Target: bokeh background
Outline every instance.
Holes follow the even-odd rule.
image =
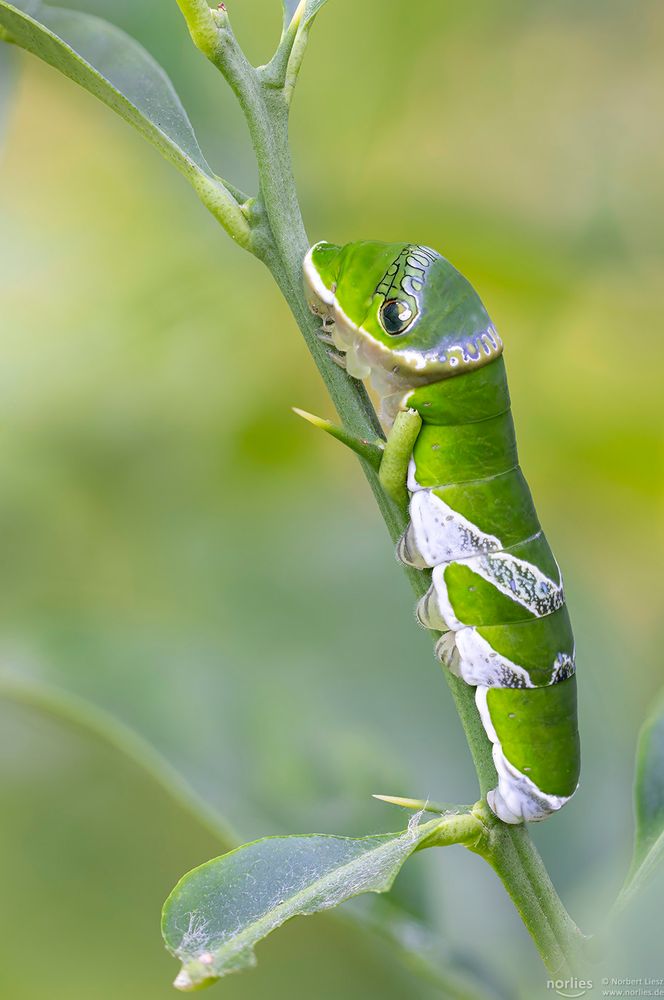
[[[477,787],[460,726],[427,636],[414,626],[411,596],[361,473],[351,457],[294,418],[291,404],[332,416],[319,376],[267,272],[231,244],[182,179],[121,121],[56,73],[25,56],[14,80],[8,50],[1,48],[0,259],[1,786],[0,857],[0,994],[8,1000],[154,1000],[171,996],[176,964],[161,948],[159,906],[180,874],[237,841],[282,832],[366,833],[403,826],[406,816],[369,798],[375,791],[472,802]],[[474,281],[503,336],[522,460],[543,521],[565,573],[578,646],[583,757],[582,789],[564,813],[532,832],[564,900],[583,926],[599,930],[628,865],[632,831],[631,783],[636,732],[662,684],[662,340],[664,7],[655,0],[484,0],[405,5],[395,0],[331,0],[315,27],[293,110],[293,150],[303,210],[311,239],[408,239],[436,246]],[[379,936],[327,915],[293,922],[258,949],[259,969],[214,988],[232,999],[445,996],[446,969],[464,967],[495,995],[546,996],[545,975],[503,890],[482,861],[456,848],[415,858],[397,891],[443,971],[425,976]],[[212,164],[246,190],[256,182],[243,122],[220,78],[192,48],[174,1],[84,0],[69,5],[104,15],[136,36],[168,68]],[[599,934],[597,977],[660,975],[661,882],[625,918],[617,935]],[[237,32],[254,61],[267,58],[280,28],[278,0],[238,0],[228,4]]]

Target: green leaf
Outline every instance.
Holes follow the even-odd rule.
[[[317,14],[327,1],[328,0],[308,0],[305,10],[303,21],[306,23],[310,22]]]
[[[12,50],[9,46],[0,44],[0,150],[4,140],[6,127],[14,97],[15,85],[17,74],[17,60],[18,54]]]
[[[198,867],[183,877],[164,905],[162,930],[167,947],[183,964],[174,984],[185,991],[208,985],[223,975],[255,965],[254,946],[272,931],[296,915],[309,915],[335,906],[361,893],[388,891],[407,858],[430,836],[440,819],[417,826],[417,813],[404,832],[357,839],[317,835],[266,838],[247,845]]]
[[[481,968],[481,962],[475,963],[468,957],[455,954],[441,942],[440,932],[411,913],[407,908],[395,901],[395,889],[385,895],[366,894],[351,901],[338,913],[339,917],[361,930],[372,929],[375,934],[384,941],[394,956],[399,956],[404,965],[419,979],[431,983],[436,989],[436,996],[452,1000],[483,1000],[496,995],[488,986],[486,975]]]
[[[203,827],[230,846],[239,840],[234,830],[193,788],[190,783],[167,758],[137,731],[126,725],[114,715],[100,708],[90,701],[43,683],[26,683],[19,678],[0,673],[0,701],[26,706],[50,715],[62,723],[87,732],[102,740],[128,758],[148,775]]]
[[[636,823],[634,853],[630,870],[617,902],[619,908],[629,902],[633,896],[646,886],[655,870],[664,857],[664,699],[661,699],[652,715],[646,720],[640,732],[637,749],[635,784],[635,803]]]
[[[229,845],[238,840],[236,833],[195,791],[192,785],[147,741],[112,715],[90,702],[46,685],[25,682],[16,677],[11,679],[0,672],[0,706],[14,703],[51,717],[63,726],[101,741],[127,758],[153,780],[204,829]],[[461,997],[465,1000],[482,997],[484,993],[477,976],[458,966],[455,956],[441,950],[440,942],[419,911],[420,898],[401,899],[392,892],[387,896],[365,896],[341,910],[338,916],[361,934],[369,932],[385,941],[392,957],[407,967],[423,982],[431,982],[451,998]],[[400,888],[406,887],[409,897],[413,890],[412,883],[401,881]]]
[[[92,15],[51,6],[36,0],[21,0],[11,3],[0,0],[0,29],[4,29],[15,43],[52,66],[97,97],[137,129],[168,159],[187,175],[198,174],[214,180],[214,174],[204,158],[187,115],[170,81],[161,67],[137,42],[118,28]]]
[[[301,20],[301,25],[306,26],[310,23],[327,1],[328,0],[306,0]],[[283,0],[284,11],[284,15],[286,23],[290,23],[300,4],[299,0]]]

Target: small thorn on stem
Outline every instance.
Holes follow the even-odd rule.
[[[443,814],[450,811],[450,807],[440,804],[424,800],[377,794],[373,794],[372,797],[378,800],[405,808],[421,811]]]
[[[348,447],[361,457],[370,463],[376,470],[379,468],[383,453],[383,444],[380,440],[372,441],[357,437],[342,427],[338,426],[327,420],[299,408],[293,407],[293,412],[314,426],[324,431]]]

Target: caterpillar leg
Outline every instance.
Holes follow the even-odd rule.
[[[328,350],[327,354],[331,361],[338,365],[342,370],[346,371],[347,367],[346,359],[341,355],[332,350]]]

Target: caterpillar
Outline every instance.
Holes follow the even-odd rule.
[[[445,667],[473,687],[481,722],[491,743],[498,783],[486,796],[491,811],[507,824],[543,820],[561,808],[574,794],[579,781],[580,753],[576,707],[575,647],[560,570],[542,531],[528,486],[519,466],[501,341],[480,298],[466,278],[435,250],[415,244],[362,241],[340,246],[320,241],[307,252],[303,267],[308,306],[323,320],[319,336],[336,350],[335,357],[352,377],[369,381],[381,400],[381,416],[388,430],[380,471],[389,490],[407,489],[409,524],[396,549],[401,562],[431,574],[431,586],[416,608],[420,623],[440,634],[435,654]]]

